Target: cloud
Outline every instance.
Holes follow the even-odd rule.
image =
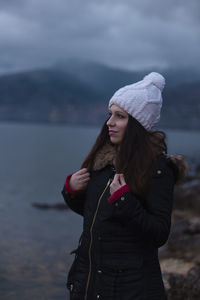
[[[174,0],[163,3],[159,0],[127,0],[123,2],[118,0],[84,0],[17,0],[0,0],[0,43],[1,47],[0,66],[0,73],[5,72],[51,65],[71,57],[90,59],[117,67],[133,69],[156,66],[161,67],[197,67],[197,63],[200,59],[199,49],[200,43],[200,15],[200,1]]]

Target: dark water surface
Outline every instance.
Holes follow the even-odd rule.
[[[51,210],[39,210],[31,206],[32,202],[53,203],[64,203],[61,192],[66,175],[79,168],[80,164],[94,139],[98,130],[40,125],[0,124],[0,135],[1,139],[0,156],[0,231],[1,250],[0,257],[0,299],[10,300],[15,299],[25,300],[30,299],[66,299],[65,281],[68,268],[73,257],[68,253],[77,246],[77,240],[81,230],[82,218],[68,210],[59,211]]]
[[[63,203],[61,192],[66,175],[79,169],[81,163],[94,141],[99,130],[95,128],[88,128],[60,126],[13,124],[6,124],[0,123],[0,139],[1,143],[0,152],[0,237],[1,244],[0,249],[0,299],[7,300],[20,299],[59,300],[67,299],[65,284],[67,271],[73,258],[69,252],[76,247],[81,230],[82,218],[68,210],[57,211],[53,210],[40,210],[32,206],[32,202],[47,203]],[[192,157],[200,158],[200,132],[167,131],[169,148],[170,152],[181,152]]]

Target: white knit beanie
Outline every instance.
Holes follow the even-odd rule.
[[[154,125],[159,121],[160,117],[160,112],[162,105],[162,92],[164,88],[165,84],[165,78],[160,74],[155,72],[151,72],[151,73],[147,75],[140,81],[123,87],[116,91],[112,97],[109,102],[109,108],[112,104],[116,104],[141,123],[147,130],[151,130]]]

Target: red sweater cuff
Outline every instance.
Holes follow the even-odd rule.
[[[81,190],[75,190],[70,187],[69,183],[70,179],[73,174],[71,174],[67,176],[65,183],[65,188],[70,194],[77,195],[83,193],[83,191]]]
[[[123,186],[114,192],[108,199],[108,200],[111,204],[113,203],[125,193],[130,190],[130,188],[128,184],[127,184]]]

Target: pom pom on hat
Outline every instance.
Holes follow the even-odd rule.
[[[153,72],[149,73],[149,74],[145,76],[143,80],[149,81],[150,82],[156,86],[156,87],[160,89],[161,93],[162,92],[165,86],[165,79],[161,74],[154,72]]]
[[[160,112],[162,105],[162,92],[164,88],[165,84],[165,79],[160,73],[152,72],[147,75],[140,81],[133,84],[128,85],[117,90],[112,97],[109,102],[109,108],[112,104],[116,104],[141,123],[147,130],[151,130],[153,126],[157,123],[160,117]]]

